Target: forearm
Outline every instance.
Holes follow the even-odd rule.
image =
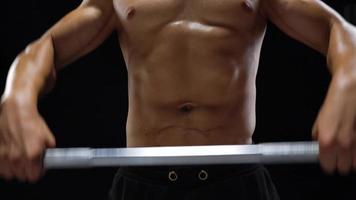
[[[31,44],[22,52],[18,55],[13,63],[10,68],[7,79],[5,91],[1,100],[12,99],[18,102],[26,104],[36,106],[38,98],[42,93],[47,92],[52,88],[55,82],[56,75],[55,64],[55,54],[53,44],[51,37],[47,35],[43,37],[35,42]]]
[[[355,141],[356,101],[356,28],[341,18],[336,20],[331,21],[329,35],[327,55],[328,61],[328,65],[333,76],[327,93],[324,101],[321,107],[317,118],[313,127],[313,137],[319,141],[319,159],[322,167],[326,172],[331,173],[336,169],[343,175],[348,174],[353,166],[356,171],[356,151],[354,151]]]
[[[340,19],[331,21],[330,35],[329,44],[327,53],[328,65],[331,72],[334,76],[337,73],[341,73],[350,75],[355,77],[356,69],[356,28],[352,25],[342,19]]]

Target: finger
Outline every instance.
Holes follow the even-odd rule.
[[[320,156],[319,154],[320,159],[320,163],[322,168],[326,173],[330,174],[334,173],[334,172],[336,168],[336,154],[335,150],[332,150],[335,148],[328,148],[327,150],[325,149],[320,149]]]
[[[27,177],[26,177],[24,161],[25,157],[24,157],[22,152],[20,152],[21,150],[16,147],[18,146],[12,145],[10,146],[9,159],[9,164],[12,174],[16,176],[18,180],[25,182]]]
[[[27,147],[27,161],[26,166],[27,164],[26,174],[29,181],[32,182],[37,181],[40,177],[42,169],[42,159],[44,151],[44,144],[43,140],[39,139],[41,140],[34,140],[32,144],[28,144]]]
[[[6,180],[7,181],[11,181],[13,179],[13,175],[10,169],[8,163],[7,165],[8,161],[1,159],[0,160],[0,176]]]
[[[341,126],[339,128],[339,133],[337,137],[337,167],[340,174],[345,175],[350,172],[353,164],[352,149],[354,137],[353,132],[354,126],[353,121],[354,123],[354,117],[353,113],[349,110],[344,112],[344,118],[343,118]]]
[[[2,169],[1,170],[0,176],[6,181],[12,181],[14,177],[10,169],[9,168],[5,169],[4,168]]]
[[[337,160],[336,155],[336,143],[334,138],[330,135],[323,134],[319,134],[319,157],[321,166],[323,170],[327,173],[331,174],[335,171],[336,167]]]
[[[340,124],[340,120],[337,120],[336,116],[339,116],[340,112],[339,110],[335,109],[335,107],[325,103],[324,104],[319,114],[317,123],[315,127],[314,134],[318,136],[319,146],[319,157],[321,166],[323,170],[327,173],[331,174],[335,171],[337,163],[336,150],[338,129]],[[330,98],[333,96],[328,95],[327,100],[332,102],[336,99]]]
[[[0,145],[0,160],[6,160],[8,158],[8,154],[9,148],[8,147],[4,145]],[[1,162],[0,164],[1,166]]]
[[[0,147],[0,176],[4,178],[5,180],[10,181],[13,179],[13,175],[10,169],[9,164],[8,154],[9,148],[7,146],[3,145],[1,146]]]
[[[48,148],[53,148],[57,145],[56,144],[55,138],[51,131],[47,125],[44,121],[42,121],[41,134],[44,140],[44,146]]]
[[[35,161],[30,163],[29,164],[27,170],[27,177],[29,182],[33,183],[39,180],[43,173],[41,172],[43,171],[42,166],[42,162],[40,161]]]
[[[45,144],[47,148],[54,148],[56,145],[56,141],[54,136],[48,128],[47,129],[46,139],[45,143],[47,144]]]
[[[351,151],[352,153],[351,157],[352,155],[352,163],[353,169],[356,173],[356,120],[355,118],[353,129],[353,137]]]
[[[312,131],[312,138],[315,140],[319,139],[318,138],[318,130],[317,132],[318,128],[317,130],[318,123],[318,119],[317,119],[313,126]]]
[[[12,178],[15,178],[22,182],[26,181],[26,176],[24,168],[24,164],[25,158],[23,142],[22,136],[21,138],[19,134],[13,134],[15,133],[19,133],[16,126],[12,126],[14,127],[9,129],[15,130],[17,131],[8,132],[6,135],[8,136],[7,141],[7,147],[8,145],[7,152],[7,156],[8,162],[7,164],[10,172],[12,176]]]
[[[346,175],[351,171],[353,163],[352,152],[351,154],[352,149],[348,148],[343,148],[339,146],[337,152],[337,168],[341,175]]]
[[[352,149],[353,149],[353,156],[352,154],[353,160],[353,168],[356,173],[356,145],[354,145]]]
[[[27,177],[25,171],[25,167],[23,163],[24,162],[20,162],[15,164],[10,164],[10,168],[11,172],[16,178],[17,179],[22,182],[23,182],[27,181]]]
[[[44,152],[45,146],[45,142],[46,138],[45,134],[33,134],[33,136],[26,141],[25,146],[25,153],[28,161],[32,161],[37,160],[41,157],[43,152]]]

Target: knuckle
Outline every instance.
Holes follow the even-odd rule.
[[[343,150],[351,150],[352,146],[353,143],[351,139],[347,137],[338,137],[337,142],[337,143],[340,149],[341,148]]]
[[[47,139],[46,134],[42,132],[43,133],[38,134],[37,137],[34,142],[36,145],[37,146],[40,148],[42,148],[44,145]]]
[[[11,170],[13,173],[14,174],[17,176],[21,175],[20,174],[20,172],[22,168],[21,166],[17,164],[18,165],[11,165]]]
[[[6,160],[8,157],[8,151],[4,148],[0,148],[0,160]]]
[[[346,92],[354,91],[354,90],[356,87],[356,81],[355,77],[354,77],[349,73],[344,72],[346,71],[340,71],[338,74],[337,72],[335,84],[339,91]]]
[[[42,155],[45,149],[44,150],[44,146],[42,142],[42,141],[37,140],[27,145],[27,150],[26,155],[28,160],[33,161],[40,158]]]
[[[31,161],[37,160],[38,159],[42,156],[42,152],[40,148],[38,146],[37,148],[33,148],[27,152],[27,159]]]
[[[322,149],[329,149],[335,146],[337,142],[336,141],[334,137],[330,137],[322,135],[320,135],[319,138],[319,144]]]
[[[18,150],[14,150],[16,151],[12,151],[9,155],[9,161],[13,163],[19,163],[22,159],[22,153]]]
[[[30,168],[28,169],[30,169],[29,172],[28,180],[31,182],[35,182],[39,180],[40,178],[41,173],[42,169],[40,165],[34,164],[32,164]]]

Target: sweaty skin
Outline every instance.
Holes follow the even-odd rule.
[[[120,44],[127,67],[129,84],[129,110],[127,122],[127,147],[148,146],[240,144],[250,144],[255,125],[255,83],[261,47],[265,32],[267,20],[270,20],[291,37],[302,42],[327,56],[329,67],[333,77],[328,94],[314,127],[314,137],[319,140],[321,165],[327,171],[331,172],[336,168],[341,172],[346,173],[356,166],[355,124],[356,118],[356,30],[333,10],[318,0],[125,0],[84,0],[80,6],[61,20],[36,41],[30,44],[25,51],[18,55],[10,70],[0,107],[0,176],[9,179],[15,177],[21,180],[35,181],[40,177],[41,167],[37,162],[46,148],[55,146],[53,135],[37,111],[37,100],[39,95],[48,91],[55,82],[56,72],[75,60],[96,48],[115,29],[118,33]]]
[[[225,1],[219,4],[214,1],[159,1],[149,1],[115,0],[114,7],[122,26],[122,30],[119,35],[120,43],[127,66],[129,81],[129,111],[127,123],[127,146],[134,146],[201,145],[222,144],[246,144],[250,143],[255,124],[255,79],[259,60],[259,56],[266,26],[266,21],[259,11],[260,7],[258,1],[250,2],[240,1]]]

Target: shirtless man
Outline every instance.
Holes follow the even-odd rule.
[[[11,67],[8,77],[5,91],[1,100],[0,127],[0,175],[7,180],[15,177],[23,181],[37,181],[41,173],[40,158],[46,148],[55,147],[55,139],[38,112],[37,103],[39,95],[49,91],[55,82],[57,72],[70,63],[86,54],[94,49],[116,29],[127,67],[129,82],[129,110],[127,122],[127,147],[182,145],[250,144],[255,125],[255,82],[261,47],[265,33],[267,20],[270,20],[291,37],[296,39],[327,56],[329,68],[333,76],[327,96],[314,126],[313,135],[319,141],[321,166],[327,173],[336,170],[342,173],[347,173],[356,168],[355,122],[356,116],[356,29],[333,10],[319,0],[125,0],[84,0],[80,6],[66,16],[18,55]]]

